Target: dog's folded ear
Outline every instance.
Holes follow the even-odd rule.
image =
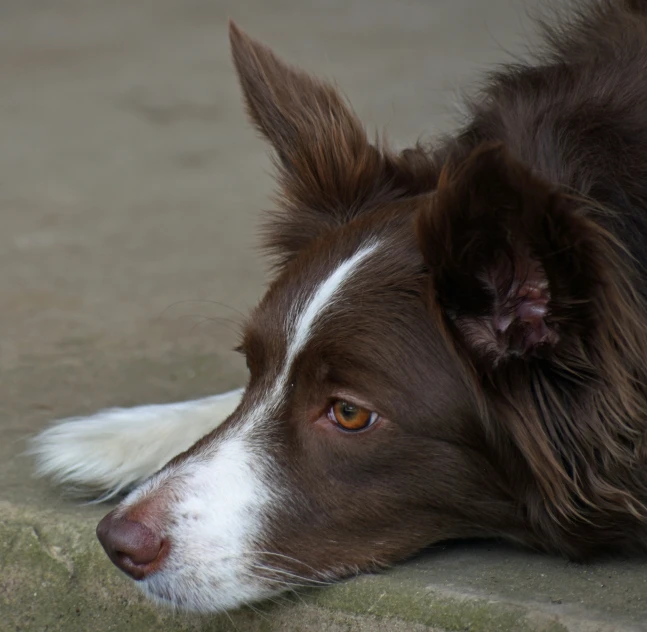
[[[447,321],[471,353],[487,366],[496,366],[508,358],[540,356],[550,353],[567,337],[586,329],[599,264],[596,258],[597,244],[590,225],[574,201],[514,160],[501,144],[484,144],[460,159],[449,159],[439,177],[437,190],[429,205],[421,211],[417,222],[418,238],[431,274],[437,302]]]
[[[408,149],[400,154],[392,154],[369,142],[365,129],[343,97],[334,87],[284,63],[269,48],[247,36],[234,24],[230,22],[230,36],[233,58],[251,121],[273,147],[279,172],[280,200],[284,213],[272,218],[278,225],[270,228],[269,245],[287,257],[327,226],[332,227],[350,220],[363,211],[394,199],[422,193],[433,189],[436,179],[431,157],[421,148]]]

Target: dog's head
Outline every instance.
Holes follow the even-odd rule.
[[[396,154],[370,143],[360,123],[335,89],[289,66],[232,26],[233,54],[251,120],[273,146],[279,176],[280,210],[269,223],[268,244],[278,261],[276,278],[247,323],[241,346],[249,367],[249,381],[240,406],[222,426],[180,455],[125,500],[114,515],[145,525],[140,538],[154,530],[164,544],[154,563],[140,566],[141,584],[150,595],[195,610],[225,609],[297,585],[314,584],[385,566],[441,539],[498,535],[529,542],[527,488],[537,489],[536,498],[557,498],[560,482],[551,447],[522,423],[515,433],[499,423],[521,413],[510,404],[516,383],[531,379],[534,365],[546,363],[565,341],[581,338],[582,330],[593,326],[583,311],[595,284],[597,245],[585,218],[577,216],[563,198],[511,160],[502,146],[484,145],[464,156],[437,159],[418,147]],[[537,468],[547,480],[537,483],[532,475]],[[492,391],[505,394],[492,401]]]

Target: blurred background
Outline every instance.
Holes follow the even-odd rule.
[[[101,407],[190,398],[240,385],[246,377],[241,361],[230,349],[236,344],[238,323],[261,294],[266,268],[255,249],[259,214],[271,206],[272,183],[268,149],[246,121],[228,50],[228,17],[294,64],[337,82],[372,133],[383,130],[397,147],[452,129],[460,119],[460,93],[479,71],[524,49],[531,32],[527,14],[529,3],[516,0],[110,0],[0,0],[0,404],[3,439],[0,443],[0,494],[9,499],[50,504],[58,501],[45,485],[29,481],[30,461],[16,458],[22,438],[53,418],[92,412]]]

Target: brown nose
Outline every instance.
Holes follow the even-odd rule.
[[[108,556],[115,565],[134,579],[139,580],[143,579],[159,568],[161,562],[165,556],[167,548],[163,539],[149,527],[138,521],[116,516],[113,511],[102,519],[96,530],[97,536]]]

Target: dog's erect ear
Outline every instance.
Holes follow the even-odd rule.
[[[471,154],[459,160],[449,160],[439,177],[437,193],[418,218],[418,238],[431,272],[437,301],[446,318],[472,354],[487,365],[494,366],[511,357],[530,357],[549,353],[577,328],[585,327],[596,274],[596,246],[586,219],[579,215],[573,202],[510,157],[503,146],[488,144],[473,150]]]
[[[364,130],[354,114],[334,88],[283,62],[269,48],[246,35],[232,22],[230,26],[230,39],[234,63],[237,71],[250,118],[260,132],[270,141],[282,165],[288,170],[313,169],[313,176],[332,177],[336,169],[343,178],[342,167],[348,167],[359,158],[371,160],[375,151],[368,142]],[[311,165],[301,164],[306,160],[313,161]]]
[[[281,202],[288,215],[278,215],[279,228],[270,232],[270,245],[290,252],[303,244],[304,236],[312,237],[324,228],[347,221],[379,200],[386,201],[431,190],[435,184],[435,171],[430,157],[420,148],[410,149],[398,155],[389,154],[370,143],[362,124],[334,87],[284,63],[268,47],[250,38],[230,22],[230,37],[233,57],[250,118],[262,135],[268,139],[276,153],[281,189]]]

